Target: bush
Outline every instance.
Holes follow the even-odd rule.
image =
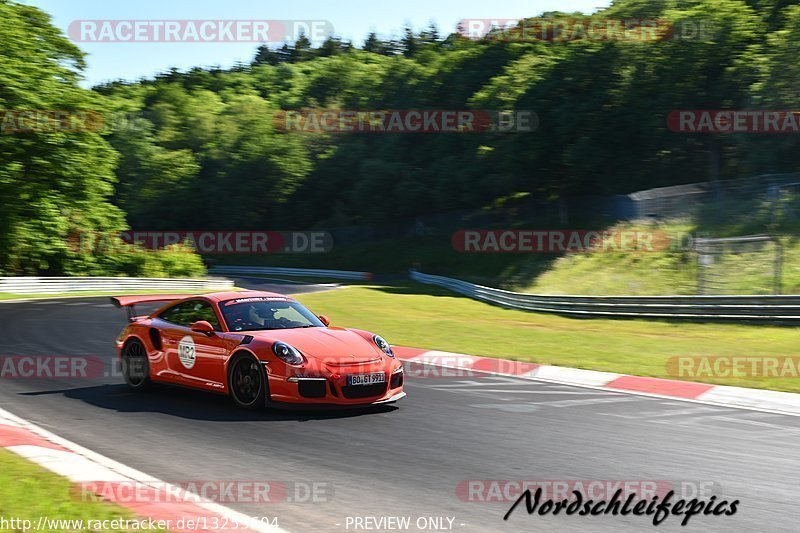
[[[90,253],[86,251],[71,254],[65,265],[65,274],[79,276],[119,276],[142,277],[193,277],[204,276],[207,272],[201,257],[190,248],[176,245],[160,250],[148,250],[125,244],[117,247],[112,251],[106,251],[99,253]]]

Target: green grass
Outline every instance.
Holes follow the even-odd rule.
[[[667,373],[666,362],[672,356],[727,356],[796,355],[800,344],[800,331],[794,328],[760,325],[716,324],[632,320],[576,319],[500,308],[459,296],[440,288],[412,283],[403,283],[392,286],[357,286],[335,291],[297,295],[298,299],[315,311],[329,316],[334,326],[356,327],[376,332],[385,337],[393,344],[595,370],[676,379]],[[800,378],[756,378],[706,379],[701,381],[727,385],[800,392]]]
[[[491,286],[539,294],[625,295],[698,295],[697,268],[697,255],[687,248],[686,235],[698,231],[696,225],[686,222],[673,221],[660,223],[618,224],[612,230],[649,229],[666,232],[673,245],[664,251],[634,252],[592,251],[562,255],[534,253],[465,253],[454,250],[447,236],[430,236],[337,245],[329,253],[220,256],[212,258],[216,264],[333,269],[365,271],[393,278],[405,277],[410,267],[414,266],[423,272],[453,277]],[[709,288],[708,294],[771,294],[773,289],[773,254],[769,250],[759,253],[726,254],[718,259],[709,280],[718,286]],[[784,248],[782,293],[787,294],[800,294],[800,239],[784,237],[782,241]],[[724,236],[724,231],[715,229],[708,234]]]
[[[600,251],[566,255],[559,258],[544,272],[529,284],[518,289],[525,292],[541,294],[603,295],[691,295],[699,293],[697,275],[697,255],[692,251],[676,248],[656,252],[616,253]],[[706,294],[772,294],[774,285],[774,244],[766,244],[762,251],[743,251],[715,256],[713,265],[705,269],[707,281]],[[784,237],[781,241],[783,248],[782,294],[800,294],[800,240]],[[679,223],[668,223],[655,226],[677,240],[681,234],[693,233],[697,229],[690,225]],[[633,226],[620,224],[614,228],[623,231]],[[720,237],[721,231],[713,234]]]
[[[542,254],[508,254],[494,253],[486,254],[464,253],[454,250],[449,236],[427,236],[347,244],[336,244],[330,252],[313,254],[227,255],[208,257],[214,266],[232,265],[239,266],[262,266],[365,271],[380,275],[406,276],[409,268],[416,267],[425,272],[455,276],[478,282],[511,282],[515,280],[529,281],[539,273],[545,270],[555,256]]]
[[[7,519],[15,518],[32,521],[32,527],[36,527],[40,516],[55,520],[100,520],[129,519],[136,518],[130,512],[116,505],[100,501],[85,501],[69,480],[56,475],[4,449],[0,449],[0,517]],[[56,529],[41,529],[39,533],[48,532],[79,531],[63,527]],[[0,531],[16,532],[22,529],[0,528]],[[105,529],[102,531],[125,531],[118,529]],[[85,527],[81,531],[90,531]]]

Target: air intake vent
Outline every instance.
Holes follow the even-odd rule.
[[[152,344],[156,350],[162,351],[162,342],[161,338],[160,333],[157,328],[149,328],[149,336]]]

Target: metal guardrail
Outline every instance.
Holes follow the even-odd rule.
[[[129,291],[161,291],[165,290],[186,291],[200,291],[223,290],[231,289],[234,285],[233,281],[222,279],[193,279],[147,278],[102,277],[0,277],[0,293],[23,294],[48,294],[75,293],[89,291],[117,292],[122,293]]]
[[[729,296],[723,295],[701,296],[548,296],[514,292],[473,284],[462,280],[426,274],[411,269],[410,274],[411,279],[423,283],[437,285],[472,298],[508,308],[581,317],[688,319],[731,321],[769,321],[800,324],[800,295]]]
[[[209,268],[209,273],[221,275],[280,275],[284,276],[319,277],[338,279],[372,280],[372,274],[367,272],[318,269],[306,269],[274,267],[223,266]]]

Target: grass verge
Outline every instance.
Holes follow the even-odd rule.
[[[124,519],[135,519],[136,517],[126,510],[116,505],[100,501],[83,501],[73,489],[70,481],[20,457],[7,450],[0,449],[0,516],[10,523],[5,526],[11,526],[10,519],[29,520],[33,527],[37,526],[40,516],[50,520],[49,527],[44,527],[38,532],[90,531],[88,521]],[[0,523],[0,531],[23,531],[20,527],[4,527]],[[76,527],[76,521],[84,521],[84,527]],[[109,528],[102,531],[128,531],[126,530]],[[72,524],[65,522],[72,520]]]
[[[385,337],[393,344],[595,370],[673,379],[679,379],[667,372],[667,360],[674,356],[794,356],[800,343],[800,331],[794,328],[762,325],[714,324],[631,320],[577,319],[505,309],[469,299],[439,288],[410,282],[387,286],[354,286],[342,290],[298,295],[297,298],[316,312],[328,315],[335,326],[355,327],[373,331]],[[800,393],[800,378],[774,378],[738,377],[695,380],[716,384],[769,389]]]

